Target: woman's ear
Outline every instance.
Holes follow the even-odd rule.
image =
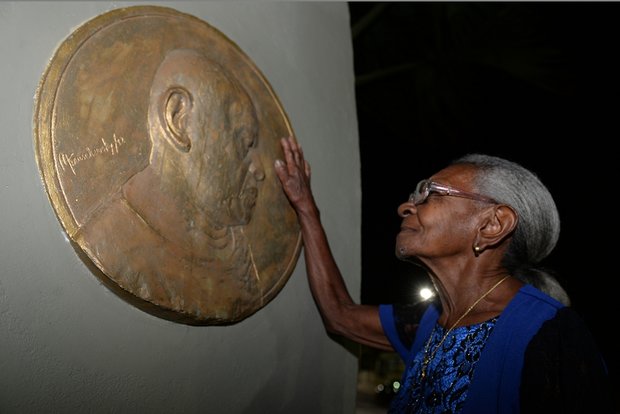
[[[162,123],[166,133],[167,139],[179,150],[185,152],[189,152],[191,145],[191,140],[188,130],[188,123],[192,106],[192,101],[191,94],[185,88],[175,87],[167,90],[164,96]]]
[[[490,246],[494,246],[500,243],[513,232],[517,225],[518,221],[518,216],[512,207],[504,204],[499,204],[486,211],[484,215],[475,241],[473,246],[474,252],[477,255]]]

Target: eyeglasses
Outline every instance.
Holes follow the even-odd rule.
[[[409,198],[409,202],[413,203],[416,206],[425,202],[431,193],[435,193],[441,196],[453,196],[471,199],[488,203],[497,204],[497,201],[491,198],[482,195],[461,190],[445,185],[437,183],[427,179],[418,182],[414,193],[410,194]]]

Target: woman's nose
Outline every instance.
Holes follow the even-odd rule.
[[[416,211],[416,207],[413,201],[407,200],[407,201],[401,204],[398,208],[398,215],[403,218],[408,216],[412,214]]]

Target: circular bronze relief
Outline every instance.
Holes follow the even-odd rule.
[[[158,316],[185,323],[210,325],[234,323],[247,317],[266,305],[284,286],[296,263],[302,243],[297,218],[281,189],[272,161],[282,156],[279,139],[293,133],[286,114],[267,80],[244,52],[219,31],[198,18],[165,7],[137,6],[114,10],[94,18],[75,30],[57,49],[42,78],[36,98],[34,135],[37,161],[51,204],[79,255],[108,286],[135,305]]]

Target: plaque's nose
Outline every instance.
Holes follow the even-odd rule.
[[[258,182],[264,180],[265,176],[264,170],[261,162],[259,158],[256,153],[255,153],[251,155],[251,161],[249,169],[250,172]]]

